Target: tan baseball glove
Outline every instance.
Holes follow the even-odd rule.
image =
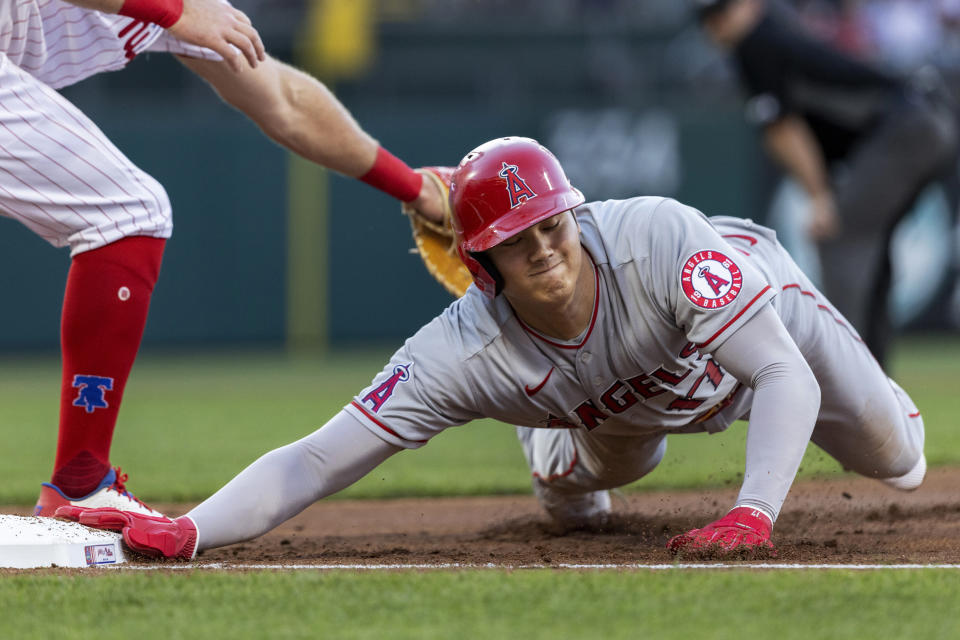
[[[442,196],[444,207],[444,218],[442,223],[435,222],[424,217],[409,203],[402,203],[402,212],[409,218],[416,247],[415,251],[419,254],[429,273],[455,297],[461,297],[472,282],[470,273],[458,256],[456,238],[451,225],[451,213],[448,199],[451,175],[454,171],[454,167],[427,167],[416,170],[429,180],[435,184]]]

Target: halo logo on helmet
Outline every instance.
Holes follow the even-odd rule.
[[[510,209],[514,208],[529,199],[538,195],[529,187],[524,179],[518,175],[518,165],[511,165],[504,161],[502,164],[502,169],[498,175],[505,179],[507,191],[510,199]]]
[[[502,288],[503,282],[486,251],[532,226],[557,214],[574,209],[585,201],[583,194],[571,185],[556,157],[535,140],[523,137],[506,137],[486,142],[466,155],[452,174],[449,199],[453,213],[451,222],[457,238],[457,251],[472,276],[477,288],[492,299]]]

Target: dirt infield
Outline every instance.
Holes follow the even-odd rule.
[[[204,552],[198,559],[202,562],[328,564],[471,564],[518,565],[558,563],[587,564],[669,563],[675,559],[663,547],[670,536],[716,519],[735,498],[734,490],[634,493],[614,499],[614,519],[603,532],[560,532],[552,526],[532,496],[348,501],[335,499],[317,503],[294,519],[255,541]],[[921,489],[912,493],[899,493],[877,482],[849,474],[833,480],[799,482],[792,489],[773,535],[779,552],[773,562],[818,564],[921,563],[960,563],[960,469],[932,469]],[[173,516],[187,511],[187,505],[157,505]],[[25,514],[23,508],[3,511]]]

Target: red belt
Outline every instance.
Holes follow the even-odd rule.
[[[719,402],[695,418],[690,424],[699,424],[713,417],[721,411],[732,404],[736,395],[742,389],[742,384],[738,382],[731,392]]]

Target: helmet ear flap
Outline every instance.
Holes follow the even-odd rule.
[[[470,254],[473,258],[486,272],[492,281],[493,286],[492,291],[493,298],[502,291],[504,285],[504,281],[502,276],[486,252],[476,252]]]
[[[493,299],[502,290],[503,284],[502,277],[488,256],[481,252],[468,252],[458,245],[458,253],[471,274],[476,285],[488,298]]]

